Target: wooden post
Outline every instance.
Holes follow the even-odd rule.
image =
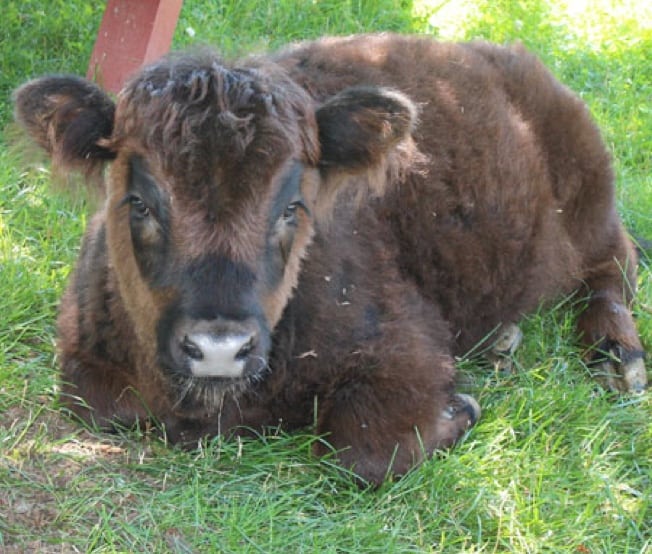
[[[116,93],[121,89],[126,79],[145,63],[153,61],[168,52],[182,5],[183,0],[108,0],[92,54],[86,77],[95,81],[106,90]]]

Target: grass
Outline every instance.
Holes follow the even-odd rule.
[[[401,480],[385,483],[378,492],[360,491],[329,461],[310,456],[311,435],[276,433],[259,439],[225,443],[218,439],[191,453],[173,449],[147,434],[103,435],[83,429],[61,415],[56,404],[57,383],[53,325],[56,305],[75,257],[86,220],[85,200],[52,192],[47,168],[26,167],[7,150],[8,136],[0,140],[0,552],[505,552],[652,553],[652,404],[649,396],[613,398],[596,387],[577,352],[570,301],[532,315],[522,325],[526,338],[514,361],[519,371],[506,375],[493,373],[474,358],[459,361],[461,377],[483,405],[483,418],[458,447],[435,458]],[[584,97],[602,128],[616,161],[619,210],[631,230],[652,239],[652,6],[642,0],[575,2],[528,0],[389,1],[185,0],[175,39],[176,48],[198,42],[215,44],[228,55],[276,47],[284,42],[327,34],[383,30],[430,33],[446,39],[485,38],[500,42],[520,40],[539,54],[562,80]],[[80,0],[5,0],[0,21],[0,129],[11,120],[10,91],[28,77],[48,72],[84,73],[104,5]],[[641,262],[639,298],[634,308],[645,345],[652,349],[652,276],[649,257]]]

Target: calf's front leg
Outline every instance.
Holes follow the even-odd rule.
[[[378,486],[389,474],[402,475],[437,450],[451,447],[480,417],[480,406],[471,396],[452,393],[452,383],[437,382],[436,375],[437,368],[429,368],[430,380],[427,374],[415,379],[407,367],[402,375],[400,369],[393,375],[370,375],[344,383],[330,395],[320,400],[318,416],[318,434],[324,434],[327,444],[317,442],[316,453],[323,456],[335,449],[337,458],[341,465],[352,470],[363,482]]]

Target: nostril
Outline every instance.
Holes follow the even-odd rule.
[[[246,358],[254,349],[255,345],[254,336],[251,336],[247,341],[240,349],[237,353],[235,357],[236,360],[240,360]]]
[[[204,354],[198,345],[194,342],[186,335],[183,339],[181,343],[181,350],[189,357],[194,360],[203,360]]]

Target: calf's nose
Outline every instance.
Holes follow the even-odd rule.
[[[192,332],[187,334],[182,338],[180,347],[183,353],[187,356],[191,373],[198,377],[212,377],[233,378],[242,377],[247,359],[255,345],[255,333],[251,332],[245,333],[215,335],[207,332]]]
[[[252,317],[241,320],[235,320],[218,317],[214,319],[202,319],[184,318],[178,319],[172,328],[172,332],[166,339],[168,358],[162,358],[168,360],[177,371],[188,372],[195,377],[232,378],[240,378],[258,367],[264,360],[267,342],[257,318]],[[260,360],[260,363],[254,364],[254,360]]]

